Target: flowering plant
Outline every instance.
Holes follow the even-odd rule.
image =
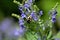
[[[58,4],[57,2],[56,5],[50,10],[48,14],[49,14],[49,16],[48,20],[44,21],[45,20],[41,19],[41,16],[45,15],[43,14],[45,13],[41,10],[35,5],[34,6],[34,1],[36,0],[23,0],[22,3],[19,2],[15,0],[13,2],[17,4],[18,6],[19,12],[20,10],[20,15],[19,15],[12,13],[12,16],[17,17],[19,20],[19,25],[20,29],[18,33],[19,35],[23,35],[26,40],[41,40],[39,39],[44,40],[52,40],[52,35],[53,37],[52,30],[53,25],[56,21],[56,17],[57,13],[56,9]]]

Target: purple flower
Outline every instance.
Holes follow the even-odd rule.
[[[52,15],[52,18],[56,18],[56,15]]]
[[[56,22],[56,15],[52,15],[52,21],[53,23]]]
[[[20,25],[21,28],[25,28],[25,26],[24,25]]]
[[[19,33],[20,35],[24,35],[25,29],[24,27],[26,26],[22,25],[20,27]]]
[[[21,35],[23,35],[25,30],[24,21],[25,20],[21,19],[20,18],[19,23],[20,28],[19,33]]]
[[[56,22],[56,17],[57,11],[55,9],[52,13],[52,21],[53,23]]]
[[[21,14],[25,12],[23,12],[23,7],[21,7],[23,6],[19,7],[19,10]]]
[[[24,25],[24,20],[22,19],[19,20],[19,25]]]
[[[53,23],[56,22],[56,18],[52,18],[52,21]]]
[[[26,18],[26,16],[23,12],[21,15],[22,18]]]
[[[24,31],[21,27],[19,32],[21,35]]]
[[[25,3],[24,6],[25,8],[29,8],[31,6],[27,3]]]
[[[24,21],[25,20],[21,19],[20,18],[19,23],[20,28],[19,33],[21,35],[23,35],[25,31]]]
[[[36,15],[34,11],[33,13],[32,11],[31,16],[36,22],[38,19]]]
[[[40,16],[43,15],[43,11],[40,11],[39,14]]]
[[[19,7],[19,10],[22,11],[24,9],[21,7]]]
[[[32,3],[34,1],[32,0],[28,0],[29,3]]]

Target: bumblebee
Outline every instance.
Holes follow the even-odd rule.
[[[28,16],[27,19],[27,23],[30,23],[32,21],[32,17],[30,16]]]

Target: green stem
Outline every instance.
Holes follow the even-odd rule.
[[[47,40],[51,38],[50,37],[52,36],[52,31],[50,31],[47,37]]]

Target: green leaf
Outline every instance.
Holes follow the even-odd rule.
[[[60,32],[58,32],[57,35],[53,36],[52,39],[59,38],[60,38]]]

